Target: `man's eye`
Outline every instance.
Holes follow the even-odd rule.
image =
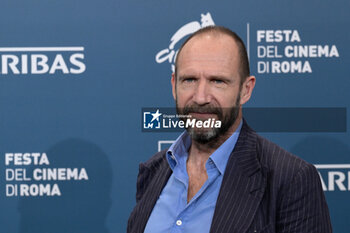
[[[222,84],[225,82],[223,80],[217,79],[213,79],[212,82],[214,82],[216,84]]]
[[[183,82],[190,83],[195,81],[195,79],[193,78],[187,78],[183,80],[185,81]]]

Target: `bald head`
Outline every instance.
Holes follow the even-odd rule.
[[[250,75],[248,58],[245,46],[243,42],[240,37],[229,29],[219,26],[211,26],[200,29],[189,37],[182,45],[179,50],[175,62],[175,78],[178,74],[178,71],[181,63],[186,61],[180,61],[186,56],[182,56],[183,50],[187,51],[189,46],[192,49],[196,49],[196,43],[200,41],[202,42],[206,40],[207,44],[206,49],[209,46],[215,47],[216,46],[222,46],[227,48],[228,52],[232,52],[232,57],[233,59],[231,63],[233,70],[237,70],[240,77],[240,83],[242,84]],[[227,43],[224,45],[221,43]],[[199,49],[197,52],[200,53]]]

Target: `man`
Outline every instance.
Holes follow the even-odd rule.
[[[128,226],[128,233],[161,233],[169,232],[206,233],[284,232],[305,233],[327,233],[332,232],[328,210],[317,172],[313,166],[289,153],[255,133],[242,118],[242,106],[250,99],[256,79],[250,75],[247,55],[243,42],[234,32],[222,27],[215,26],[204,28],[193,34],[180,48],[175,64],[176,68],[171,80],[173,93],[178,113],[191,115],[195,119],[201,121],[212,118],[221,122],[221,128],[190,128],[180,136],[168,150],[157,153],[148,161],[140,166],[137,184],[136,205],[129,219]]]

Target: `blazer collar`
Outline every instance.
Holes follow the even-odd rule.
[[[216,205],[212,222],[210,233],[235,232],[246,232],[246,231],[250,225],[265,191],[267,179],[266,170],[261,165],[258,159],[257,150],[257,135],[244,121],[239,138],[233,151],[230,156],[224,175],[222,183]]]
[[[156,154],[152,159],[147,162],[140,165],[139,171],[139,175],[137,183],[139,185],[137,195],[136,193],[137,204],[132,214],[132,223],[128,225],[132,228],[127,232],[131,233],[135,233],[144,232],[145,227],[157,200],[160,195],[170,176],[172,172],[166,160],[165,155],[166,151],[161,151]]]

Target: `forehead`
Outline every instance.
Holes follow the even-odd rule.
[[[204,35],[199,35],[191,39],[182,49],[178,56],[177,69],[178,74],[180,75],[193,72],[214,73],[213,75],[236,75],[238,72],[239,61],[239,57],[238,48],[233,38],[227,35],[223,34],[216,35],[214,34],[206,34]]]

